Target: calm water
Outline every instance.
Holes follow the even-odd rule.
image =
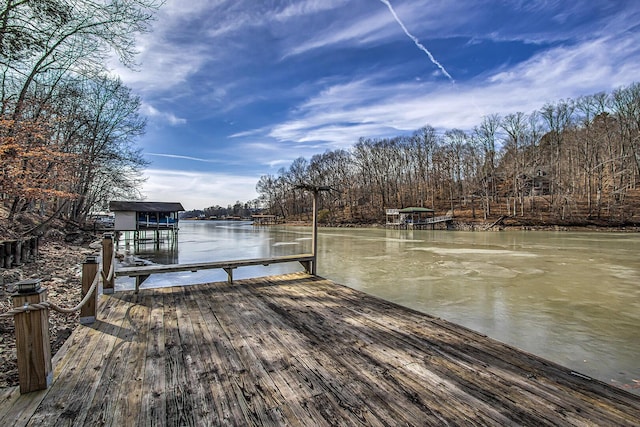
[[[590,376],[640,393],[640,235],[620,233],[543,232],[484,232],[418,231],[375,229],[334,229],[320,228],[318,274],[351,287],[462,325]],[[178,250],[173,253],[139,250],[137,255],[160,263],[191,262],[264,257],[311,252],[311,229],[301,227],[254,227],[247,223],[227,222],[183,221],[180,227]],[[143,286],[157,286],[227,280],[224,271],[202,271],[197,273],[181,273],[151,276]],[[299,264],[281,265],[266,267],[248,267],[235,270],[233,278],[239,278],[300,271]],[[133,287],[133,281],[126,279],[117,284],[118,288]]]

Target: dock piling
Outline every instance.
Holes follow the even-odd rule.
[[[103,235],[102,246],[102,264],[103,286],[103,294],[112,294],[114,291],[114,283],[115,279],[112,274],[110,280],[108,280],[112,262],[113,262],[114,244],[114,237],[112,233],[106,233]]]
[[[96,256],[87,256],[82,268],[82,299],[84,299],[87,294],[91,289],[93,282],[98,271],[98,264]],[[89,324],[95,322],[96,318],[97,300],[97,289],[93,289],[93,297],[90,297],[86,304],[83,305],[80,310],[80,324]]]
[[[48,308],[18,312],[14,316],[18,372],[21,394],[39,390],[45,389],[52,383],[53,373],[51,357],[51,347],[49,335]],[[12,297],[14,307],[18,308],[32,304],[40,304],[47,301],[47,288],[41,288],[39,286],[30,292],[17,292]]]

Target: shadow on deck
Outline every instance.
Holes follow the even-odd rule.
[[[576,374],[565,368],[497,342],[459,326],[381,300],[321,278],[300,274],[192,286],[142,290],[139,294],[124,292],[101,297],[99,319],[92,326],[79,326],[55,358],[54,381],[49,389],[20,396],[17,389],[0,391],[0,419],[9,425],[53,426],[62,424],[91,425],[438,425],[450,424],[517,425],[637,425],[640,415],[640,397]]]

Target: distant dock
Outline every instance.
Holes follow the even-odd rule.
[[[99,425],[129,426],[142,425],[443,425],[606,425],[631,426],[640,424],[640,397],[501,343],[457,325],[385,301],[313,275],[300,273],[191,286],[121,292],[100,296],[98,320],[90,326],[79,325],[54,359],[54,381],[48,389],[21,395],[16,387],[0,394],[0,418],[5,424],[18,426]]]

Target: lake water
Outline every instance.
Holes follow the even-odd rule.
[[[478,232],[341,228],[319,228],[317,274],[348,286],[467,327],[585,374],[640,394],[640,233],[558,232],[524,231]],[[135,255],[161,263],[183,263],[276,256],[311,252],[311,229],[307,227],[256,227],[243,222],[181,221],[177,251],[140,248]],[[148,287],[227,280],[224,271],[210,270],[193,273],[177,273],[151,276],[142,287]],[[296,263],[235,269],[234,279],[300,271],[300,265]],[[132,279],[118,279],[117,289],[133,288]]]

